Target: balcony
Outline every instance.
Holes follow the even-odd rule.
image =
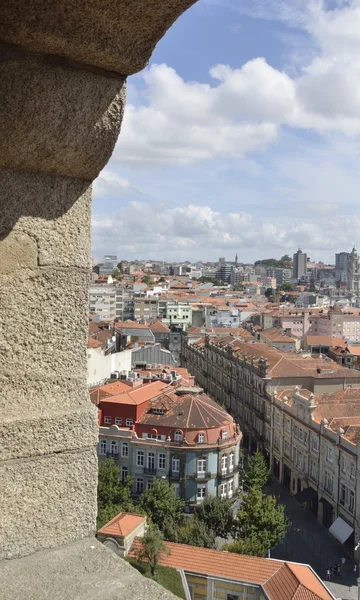
[[[178,471],[170,470],[169,473],[169,477],[173,479],[180,479],[180,471]]]
[[[202,481],[211,479],[212,475],[211,472],[198,472],[196,473],[190,474],[186,476],[188,480],[189,479],[193,479],[197,481]]]
[[[218,479],[227,479],[234,476],[234,472],[235,473],[237,469],[236,468],[231,470],[229,469],[219,471],[217,475]]]
[[[106,455],[107,458],[111,458],[115,460],[118,460],[119,458],[119,453],[109,452],[107,452]]]
[[[144,467],[144,474],[146,475],[150,475],[155,476],[157,474],[157,470],[156,468]]]

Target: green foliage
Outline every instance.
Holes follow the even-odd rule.
[[[243,484],[245,488],[249,490],[253,488],[262,490],[266,484],[269,478],[269,473],[267,465],[264,457],[261,452],[258,451],[248,457],[245,466],[243,473]]]
[[[115,268],[112,273],[112,277],[118,277],[122,274],[119,268]]]
[[[286,269],[286,265],[289,265],[292,261],[291,257],[288,255],[286,254],[281,257],[280,262],[284,264],[284,265]]]
[[[137,553],[137,557],[138,561],[142,562],[149,566],[150,571],[153,577],[155,574],[156,568],[161,557],[171,553],[164,543],[164,539],[162,533],[155,528],[151,527],[147,531],[143,537],[141,546]]]
[[[262,259],[255,261],[254,266],[260,266],[278,268],[288,268],[290,264],[292,259],[287,255],[283,255],[285,256],[282,256],[280,260],[279,260],[272,258],[266,259]]]
[[[204,522],[199,520],[196,516],[191,517],[185,517],[175,526],[170,530],[169,528],[165,536],[169,541],[207,548],[214,548],[215,544],[215,533],[210,529],[207,526]]]
[[[242,538],[238,539],[231,543],[223,545],[222,549],[227,551],[251,556],[266,557],[268,552],[269,548],[265,546],[264,541],[256,535],[254,534],[246,538]]]
[[[197,509],[196,512],[197,517],[200,522],[204,523],[208,531],[214,532],[215,536],[226,538],[228,533],[231,531],[233,523],[232,513],[230,504],[226,499],[222,499],[218,497],[208,496]]]
[[[147,284],[145,285],[151,286],[153,284],[153,280],[151,276],[149,275],[145,275],[142,279],[142,283]]]
[[[265,294],[263,295],[269,299],[273,296],[274,292],[274,290],[270,287],[265,290]]]
[[[282,284],[281,289],[282,290],[287,292],[292,291],[295,289],[295,285],[289,282],[286,282]]]
[[[120,481],[120,477],[119,468],[113,459],[105,459],[99,462],[98,489],[98,508],[99,514],[102,509],[107,509],[111,512],[109,507],[120,506],[120,511],[130,511],[134,509],[133,502],[131,496],[131,487],[134,480],[129,476],[123,484]]]
[[[180,574],[176,569],[158,564],[155,574],[155,580],[163,587],[171,592],[179,598],[186,600],[186,597]],[[144,576],[153,578],[146,564],[138,562],[132,558],[125,559]]]
[[[139,502],[139,506],[151,519],[154,524],[162,531],[169,525],[169,521],[178,522],[183,515],[185,504],[182,499],[176,497],[173,487],[166,481],[154,478],[152,487],[144,492],[140,497]]]
[[[238,283],[234,285],[233,288],[234,291],[244,291],[246,289],[245,285],[241,284],[242,283]]]
[[[221,286],[226,285],[224,282],[213,277],[212,277],[203,276],[197,279],[200,283],[206,283],[210,282],[211,283],[215,286]]]
[[[290,524],[284,512],[285,507],[282,505],[277,505],[275,497],[263,494],[260,488],[252,488],[249,493],[243,496],[243,503],[238,512],[238,519],[236,539],[257,538],[267,550],[273,547],[283,540],[289,528]]]

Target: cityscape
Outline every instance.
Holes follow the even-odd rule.
[[[221,256],[217,263],[170,263],[155,261],[125,261],[110,253],[92,267],[89,300],[88,377],[91,401],[97,406],[99,417],[98,456],[100,463],[114,461],[121,483],[128,486],[136,507],[158,481],[169,483],[175,498],[182,501],[186,515],[197,515],[199,508],[217,500],[239,509],[247,492],[247,467],[253,459],[261,461],[269,476],[262,493],[286,499],[285,505],[292,527],[270,547],[245,547],[244,540],[228,543],[231,527],[210,543],[197,532],[196,540],[169,533],[163,523],[159,527],[169,544],[190,539],[192,545],[274,558],[286,560],[310,561],[300,543],[291,548],[294,525],[300,517],[307,522],[302,533],[314,548],[328,543],[320,557],[315,551],[311,566],[337,596],[356,585],[360,532],[359,474],[360,464],[360,264],[356,247],[335,255],[333,264],[313,263],[302,248],[278,259],[266,258],[247,265],[240,262],[238,253],[231,261]],[[113,549],[114,524],[101,523],[99,539]],[[123,551],[119,545],[115,551],[135,556],[131,546]],[[200,592],[192,591],[192,598],[202,597]],[[195,583],[194,575],[188,575],[188,583]]]
[[[360,174],[358,166],[360,131],[360,0],[97,0],[85,4],[68,0],[18,0],[1,6],[0,227],[0,515],[0,600],[360,600]]]

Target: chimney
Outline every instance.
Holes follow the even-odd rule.
[[[195,386],[195,377],[191,375],[191,377],[190,375],[188,379],[189,385],[190,386]]]

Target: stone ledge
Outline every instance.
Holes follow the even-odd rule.
[[[23,558],[0,562],[1,597],[5,600],[155,600],[177,600],[175,596],[154,582],[141,576],[138,572],[122,559],[107,549],[94,538],[89,538],[52,550],[45,550]]]

